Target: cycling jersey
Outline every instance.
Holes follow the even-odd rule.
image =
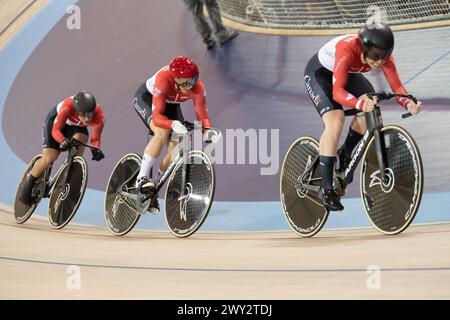
[[[146,84],[147,90],[152,94],[152,117],[154,124],[158,127],[170,129],[174,120],[169,119],[165,114],[167,104],[179,104],[191,99],[193,100],[197,120],[202,122],[202,126],[206,128],[211,128],[211,123],[207,113],[206,102],[206,91],[203,83],[199,80],[197,80],[191,90],[185,95],[181,90],[177,90],[175,80],[170,71],[168,66],[166,66],[160,70],[151,78],[147,80]]]
[[[334,38],[327,43],[319,50],[318,55],[319,60],[323,67],[333,72],[332,85],[332,89],[333,99],[340,104],[348,107],[362,109],[363,101],[359,100],[345,89],[348,79],[349,73],[365,73],[371,70],[367,64],[363,64],[361,60],[362,48],[359,41],[358,35],[353,35],[345,35]],[[383,72],[393,92],[403,94],[407,94],[407,90],[403,86],[398,74],[392,53],[385,62],[381,66]],[[397,97],[398,103],[406,108],[406,103],[410,100],[402,97]]]
[[[73,96],[72,96],[59,103],[56,108],[57,115],[54,121],[52,131],[51,130],[52,136],[58,143],[62,143],[65,138],[63,130],[66,125],[72,126],[85,127],[93,126],[91,141],[92,146],[100,149],[101,135],[105,121],[105,117],[104,112],[101,106],[97,104],[97,105],[93,113],[89,118],[88,122],[82,122],[78,116],[77,112],[73,106]]]

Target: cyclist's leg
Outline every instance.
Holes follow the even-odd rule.
[[[334,164],[336,160],[336,152],[339,139],[344,122],[344,114],[341,105],[334,101],[332,95],[332,72],[323,67],[320,63],[317,54],[311,58],[306,67],[304,79],[306,88],[309,95],[323,121],[325,127],[320,140],[320,171],[322,179],[321,184],[321,197],[324,204],[332,210],[342,210],[343,207],[337,194],[333,187],[333,178]]]
[[[42,156],[34,165],[30,173],[26,176],[20,197],[20,200],[25,204],[30,204],[32,200],[32,191],[34,184],[35,186],[36,181],[59,156],[59,151],[55,149],[47,148],[42,150]]]
[[[151,120],[150,123],[150,127],[154,134],[154,135],[150,141],[145,149],[145,154],[150,156],[156,159],[157,158],[159,157],[164,146],[168,143],[169,139],[169,136],[171,132],[171,129],[164,128],[158,127],[155,125],[153,120]]]
[[[322,177],[322,181],[321,186],[326,189],[333,189],[333,175],[334,165],[336,158],[338,144],[339,140],[345,120],[345,118],[343,110],[334,110],[325,113],[321,116],[325,127],[320,140],[320,169]]]
[[[333,100],[332,95],[332,72],[323,67],[320,63],[316,54],[311,58],[306,67],[304,79],[306,88],[309,95],[323,121],[325,127],[320,140],[320,149],[319,153],[321,158],[322,188],[332,189],[332,178],[333,170],[336,154],[337,146],[344,121],[344,115],[342,106]]]
[[[147,128],[153,136],[148,143],[144,151],[141,164],[136,182],[136,187],[142,192],[147,193],[154,189],[155,185],[149,176],[152,168],[158,157],[159,157],[163,147],[167,142],[171,129],[168,129],[157,127],[152,119],[152,94],[148,91],[145,82],[137,91],[133,100],[135,110]],[[155,197],[149,207],[150,212],[155,213],[159,211],[159,206]]]
[[[348,159],[350,158],[353,150],[362,138],[367,128],[366,124],[365,117],[354,117],[352,121],[345,141],[341,149],[344,151],[343,155]],[[348,82],[345,89],[356,97],[362,98],[366,93],[370,92],[374,92],[374,89],[370,82],[361,74],[349,74]]]
[[[150,187],[152,187],[149,177],[150,171],[154,163],[159,156],[163,147],[166,142],[167,138],[164,138],[164,129],[156,127],[153,123],[152,118],[152,96],[148,90],[145,83],[137,90],[133,100],[134,109],[147,128],[154,137],[150,140],[145,149],[143,154],[142,161],[136,183],[136,186],[140,188],[145,184]]]
[[[177,152],[177,147],[179,143],[178,141],[170,141],[167,143],[167,147],[168,151],[166,155],[161,163],[159,167],[159,175],[161,175],[168,167],[174,158],[174,157]]]
[[[159,169],[158,175],[163,175],[161,174],[165,171],[172,161],[177,153],[177,148],[176,148],[179,143],[178,141],[167,140],[169,141],[167,143],[168,151],[165,157],[161,163]],[[184,121],[184,117],[182,113],[181,108],[179,104],[172,104],[169,106],[171,107],[166,109],[166,115],[169,119],[174,120],[176,120],[182,122]]]
[[[59,151],[55,149],[51,148],[47,148],[42,150],[42,157],[36,162],[31,171],[31,175],[36,179],[41,176],[50,165],[54,163],[58,157],[59,155]]]
[[[155,135],[153,139],[158,138],[158,149],[154,149],[161,151],[164,145],[167,145],[168,151],[160,165],[158,175],[160,176],[167,168],[173,159],[173,154],[175,146],[178,144],[178,141],[171,141],[170,138],[172,131],[171,129],[158,128],[151,119],[150,126]],[[170,104],[166,104],[165,116],[171,120],[176,120],[182,122],[185,120],[182,114],[181,109],[179,104]],[[159,157],[160,152],[157,156]]]
[[[59,143],[54,139],[52,135],[52,131],[55,119],[58,113],[55,106],[49,113],[46,118],[43,124],[42,137],[42,145],[43,149],[42,156],[34,165],[31,171],[31,175],[36,179],[41,176],[50,165],[58,158],[59,154]]]
[[[34,165],[30,172],[25,179],[20,198],[21,201],[26,204],[30,204],[31,200],[31,195],[32,189],[36,181],[59,156],[59,144],[53,138],[51,134],[52,129],[54,121],[56,117],[57,111],[55,106],[49,113],[46,119],[43,124],[43,147],[42,156]]]

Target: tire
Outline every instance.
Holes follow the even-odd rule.
[[[86,160],[80,156],[75,156],[70,167],[65,163],[63,164],[64,168],[60,172],[56,179],[49,201],[48,215],[50,226],[54,229],[61,229],[67,225],[71,221],[79,207],[84,196],[87,184],[88,176],[88,170]],[[64,179],[68,171],[67,180]]]
[[[131,231],[138,221],[140,217],[135,201],[118,193],[120,186],[129,178],[138,171],[142,160],[138,154],[130,153],[122,157],[115,166],[112,172],[108,182],[105,194],[104,212],[107,226],[114,235],[122,236]],[[126,187],[134,187],[135,179],[131,179],[131,181],[124,186]]]
[[[34,165],[43,155],[36,155],[29,163],[25,171],[21,177],[16,193],[15,197],[14,208],[14,212],[15,220],[18,224],[22,224],[26,222],[31,216],[35,210],[42,199],[45,191],[45,179],[44,175],[37,180],[33,189],[36,191],[37,195],[36,199],[32,205],[30,206],[23,204],[19,199],[20,195],[22,191],[23,183],[26,176],[31,170]]]
[[[167,185],[165,196],[165,214],[166,222],[172,234],[178,237],[182,238],[190,236],[198,230],[206,219],[213,201],[215,189],[215,174],[214,167],[206,154],[201,151],[195,150],[189,153],[190,164],[186,166],[187,173],[186,178],[187,197],[181,200],[178,199],[181,193],[182,167],[183,159],[180,159],[172,172]]]
[[[318,156],[319,150],[319,142],[314,138],[306,136],[298,139],[291,145],[286,154],[282,165],[280,177],[280,198],[285,218],[289,225],[296,233],[302,237],[311,237],[318,233],[325,223],[328,217],[329,211],[323,206],[321,201],[315,193],[311,191],[298,189],[295,186],[299,177],[304,174],[306,170],[314,159]],[[312,172],[311,178],[317,178],[321,176],[317,169]]]
[[[399,234],[410,225],[417,213],[421,200],[423,189],[423,166],[420,154],[414,139],[406,130],[397,126],[387,126],[381,129],[381,136],[384,140],[386,148],[386,174],[388,178],[387,183],[383,183],[378,177],[377,172],[379,173],[374,138],[370,141],[363,157],[360,184],[361,196],[364,208],[369,219],[378,231],[384,234],[391,235]]]

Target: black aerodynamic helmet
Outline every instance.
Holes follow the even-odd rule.
[[[73,99],[73,105],[75,109],[78,113],[85,113],[85,114],[94,112],[96,105],[97,105],[96,100],[93,94],[89,92],[85,91],[82,91],[75,95]]]
[[[392,31],[388,25],[384,23],[374,23],[372,24],[365,24],[360,30],[358,34],[361,46],[362,46],[364,57],[367,57],[373,60],[384,60],[388,58],[392,52],[394,48],[394,36]]]

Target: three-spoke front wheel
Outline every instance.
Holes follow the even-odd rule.
[[[419,208],[423,190],[423,166],[420,154],[416,144],[411,135],[401,127],[391,125],[381,129],[381,136],[386,150],[385,155],[386,167],[383,180],[379,169],[374,138],[371,139],[364,155],[361,173],[361,195],[366,213],[372,223],[381,233],[390,235],[399,234],[407,228],[413,220]]]
[[[86,160],[80,156],[75,156],[70,166],[68,166],[67,162],[63,164],[63,168],[57,177],[49,200],[48,216],[49,218],[50,226],[55,229],[61,229],[69,223],[75,214],[83,198],[86,189],[88,177],[88,170]]]
[[[186,180],[184,190],[182,190],[182,185],[183,158],[179,160],[170,177],[167,185],[165,199],[165,215],[167,224],[171,232],[178,237],[188,237],[198,230],[206,218],[208,214],[213,200],[215,188],[215,174],[214,167],[206,154],[200,151],[191,151],[188,156],[188,160],[186,166]]]

